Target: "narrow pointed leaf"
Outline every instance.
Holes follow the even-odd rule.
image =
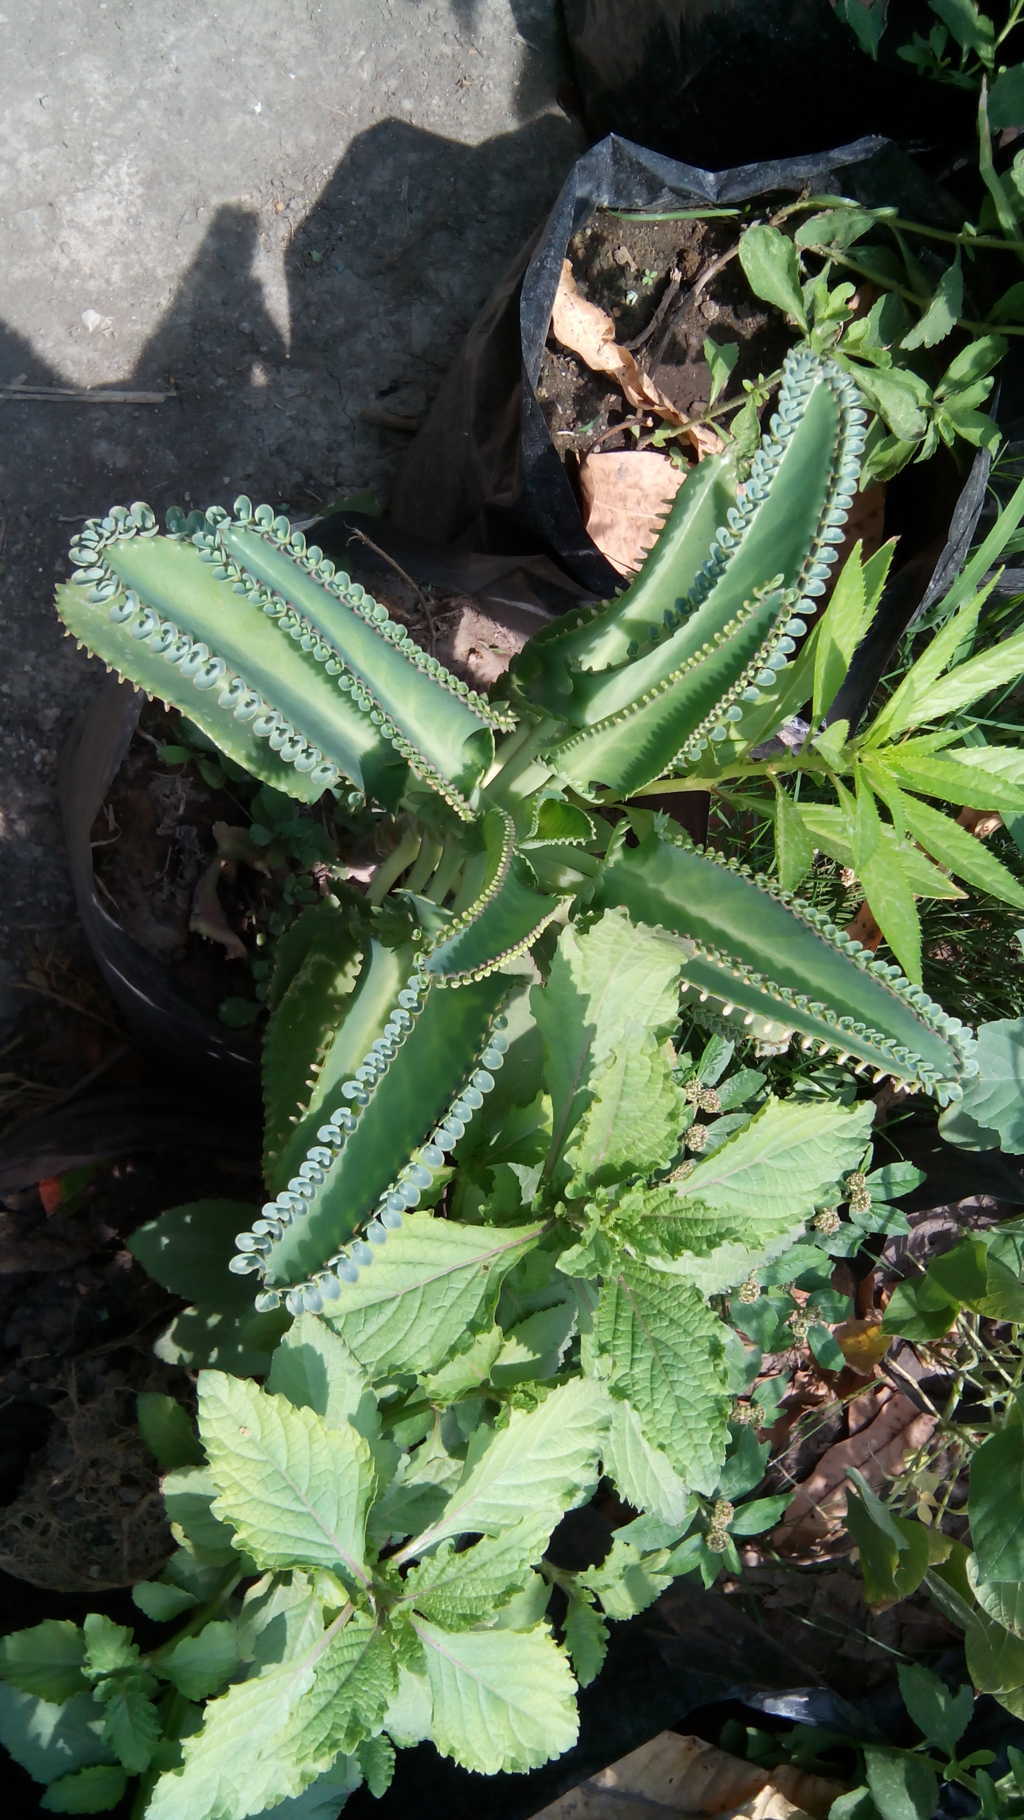
[[[985,845],[951,818],[901,790],[900,801],[909,831],[934,859],[971,885],[1024,910],[1024,890],[1010,871]]]

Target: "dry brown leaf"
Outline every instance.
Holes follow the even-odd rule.
[[[665,455],[653,450],[629,450],[618,452],[591,452],[580,463],[579,478],[585,528],[593,542],[619,573],[627,576],[637,572],[654,541],[685,474]]]
[[[835,1327],[833,1332],[848,1365],[861,1376],[871,1377],[893,1342],[893,1336],[883,1331],[880,1314],[869,1318],[851,1319]]]
[[[814,1472],[797,1487],[782,1522],[772,1533],[772,1542],[779,1553],[794,1559],[820,1559],[845,1539],[844,1522],[846,1507],[848,1468],[855,1467],[876,1492],[898,1473],[908,1455],[922,1446],[931,1434],[937,1418],[922,1411],[906,1397],[885,1385],[874,1386],[855,1399],[857,1430],[825,1451]]]
[[[585,299],[578,290],[570,261],[564,260],[552,310],[551,329],[558,343],[581,359],[595,372],[607,374],[619,385],[627,401],[639,410],[648,410],[684,431],[698,456],[719,451],[723,445],[715,432],[706,426],[691,425],[647,374],[643,372],[631,353],[616,342],[614,321],[601,307]]]
[[[211,861],[200,876],[195,888],[189,923],[190,930],[222,945],[229,960],[244,960],[247,954],[245,945],[229,924],[219,894],[219,884],[226,865],[218,858]]]
[[[772,1772],[751,1764],[713,1747],[700,1738],[664,1732],[534,1815],[534,1820],[650,1820],[653,1813],[732,1820],[821,1820],[843,1788],[822,1778],[804,1775],[788,1766]]]

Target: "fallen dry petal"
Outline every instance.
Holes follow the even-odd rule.
[[[847,1543],[843,1526],[846,1508],[848,1468],[857,1468],[876,1492],[898,1473],[907,1457],[926,1443],[935,1425],[935,1417],[919,1410],[910,1399],[886,1386],[877,1386],[855,1400],[860,1424],[855,1433],[829,1447],[812,1474],[798,1485],[782,1522],[771,1535],[777,1552],[793,1558],[818,1559],[838,1542]],[[868,1419],[873,1404],[874,1419]]]
[[[535,1814],[532,1820],[649,1820],[656,1814],[715,1817],[719,1820],[798,1820],[801,1815],[823,1820],[842,1786],[788,1768],[769,1772],[720,1750],[697,1737],[664,1732]]]
[[[579,474],[584,523],[589,536],[608,561],[623,575],[635,574],[659,532],[667,512],[685,476],[683,471],[665,455],[652,450],[628,450],[617,452],[593,452],[582,459]]]

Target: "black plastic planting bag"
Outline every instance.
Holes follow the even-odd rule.
[[[787,157],[809,148],[872,132],[908,141],[956,143],[973,130],[973,94],[945,86],[941,90],[898,57],[898,46],[919,29],[925,8],[908,0],[891,0],[888,25],[875,60],[862,51],[853,32],[837,18],[828,0],[562,0],[567,42],[581,111],[593,138],[614,131],[669,155],[719,167],[757,158]]]
[[[551,439],[536,389],[561,267],[570,241],[594,213],[728,205],[803,192],[839,193],[869,205],[892,204],[909,216],[956,225],[956,214],[926,174],[891,141],[868,137],[817,155],[765,161],[718,172],[683,164],[612,135],[586,153],[573,168],[542,232],[498,287],[476,322],[399,474],[391,506],[390,522],[403,533],[429,528],[435,541],[475,552],[545,554],[595,597],[605,598],[619,587],[622,579],[588,538],[570,479]],[[888,489],[886,531],[902,537],[891,585],[899,623],[883,609],[887,648],[927,595],[947,584],[965,556],[983,496],[989,461],[980,455],[965,488],[952,460],[941,457],[898,476]]]

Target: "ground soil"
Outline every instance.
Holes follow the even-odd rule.
[[[742,382],[773,372],[793,339],[779,315],[753,298],[732,254],[737,238],[734,223],[720,220],[642,221],[599,212],[575,235],[567,250],[578,288],[587,300],[599,305],[615,320],[617,341],[631,351],[641,368],[684,416],[700,416],[708,407],[711,375],[702,349],[706,338],[739,346],[741,352],[728,386],[728,397],[742,396]],[[568,463],[597,447],[610,452],[637,446],[637,414],[617,388],[551,339],[545,352],[537,389],[555,445]]]

